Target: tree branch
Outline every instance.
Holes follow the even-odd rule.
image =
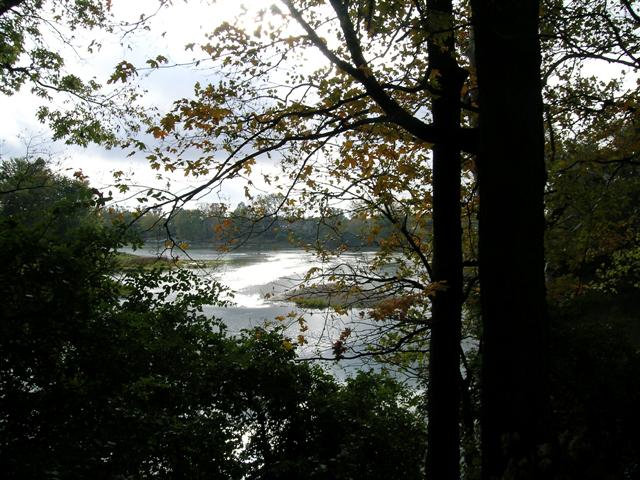
[[[26,0],[0,0],[0,16],[2,16],[6,14],[6,13],[25,1]]]
[[[338,57],[335,53],[331,51],[313,28],[303,17],[300,11],[296,9],[291,0],[283,0],[293,17],[302,27],[315,47],[319,49],[328,60],[341,70],[350,75],[364,86],[365,90],[387,115],[390,121],[403,128],[416,138],[427,143],[439,143],[456,145],[462,150],[469,153],[477,153],[477,129],[471,128],[462,128],[454,132],[438,129],[432,125],[425,123],[408,112],[392,97],[388,95],[384,88],[373,75],[368,66],[363,54],[352,23],[345,5],[339,0],[331,0],[332,5],[339,19],[348,48],[356,66]]]

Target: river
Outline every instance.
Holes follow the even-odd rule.
[[[238,333],[243,329],[279,323],[285,324],[287,334],[295,341],[302,332],[307,343],[297,349],[300,357],[332,357],[332,343],[346,327],[353,331],[351,339],[356,345],[365,341],[354,338],[359,334],[363,337],[373,326],[362,309],[353,309],[340,315],[332,309],[302,309],[286,299],[286,294],[300,284],[309,270],[313,268],[318,273],[343,265],[355,266],[370,261],[375,253],[371,251],[345,252],[337,258],[321,262],[313,253],[300,249],[246,250],[223,253],[211,248],[190,248],[185,252],[179,252],[179,258],[205,262],[203,266],[193,270],[199,275],[215,279],[230,289],[230,295],[226,298],[233,303],[228,307],[208,306],[204,308],[205,313],[222,319],[232,333]],[[332,361],[331,370],[339,376],[363,365],[363,360],[342,361],[338,364]],[[157,249],[150,247],[137,250],[122,249],[123,252],[144,256],[157,255]],[[300,318],[309,329],[304,332],[300,331]]]

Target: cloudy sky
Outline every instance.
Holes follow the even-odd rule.
[[[94,77],[104,85],[118,62],[126,60],[136,65],[143,65],[145,60],[160,54],[168,58],[170,63],[178,63],[192,60],[194,53],[185,49],[185,45],[192,42],[198,43],[221,22],[242,15],[243,21],[251,23],[252,13],[259,7],[268,7],[272,2],[265,0],[252,0],[249,13],[243,13],[240,0],[191,1],[187,3],[174,0],[173,5],[163,9],[148,22],[150,31],[139,29],[123,38],[103,32],[82,30],[74,32],[76,49],[68,48],[51,38],[49,47],[65,54],[67,71],[80,74],[85,79]],[[30,93],[28,87],[12,97],[0,96],[0,111],[5,112],[0,118],[0,155],[4,158],[24,155],[28,151],[35,154],[50,153],[61,169],[71,172],[81,169],[95,187],[105,187],[113,182],[112,171],[132,172],[135,183],[158,186],[155,176],[157,172],[152,171],[143,155],[127,157],[128,152],[119,149],[107,150],[94,146],[85,149],[50,141],[50,131],[36,119],[35,112],[44,102]],[[161,111],[167,110],[174,99],[190,96],[195,82],[210,79],[218,73],[206,69],[172,68],[141,75],[137,80],[148,92],[144,100],[146,105],[157,107]],[[113,0],[113,13],[117,19],[133,21],[143,13],[148,14],[154,11],[158,0]],[[233,203],[243,200],[243,183],[226,183],[224,189],[205,199],[209,201],[227,200]],[[199,183],[194,179],[186,178],[181,174],[172,176],[172,191],[178,191]],[[100,51],[90,55],[85,48],[93,40],[98,40],[103,45]]]

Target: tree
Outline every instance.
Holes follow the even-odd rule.
[[[573,2],[551,3],[545,11],[546,27],[542,31],[543,45],[553,53],[545,57],[543,78],[552,78],[546,88],[547,161],[549,166],[549,179],[546,196],[547,216],[547,283],[552,314],[550,360],[551,399],[554,412],[552,425],[560,445],[560,470],[563,474],[591,478],[601,477],[630,478],[637,474],[637,462],[629,459],[627,447],[634,449],[634,434],[638,421],[635,409],[627,408],[638,394],[626,379],[637,366],[637,338],[632,321],[637,285],[636,198],[639,192],[637,182],[637,86],[627,80],[635,76],[638,50],[637,15],[631,2]],[[596,69],[611,72],[624,67],[619,77],[598,78],[591,73]],[[591,372],[584,382],[575,383],[578,364],[581,371]]]
[[[479,249],[482,316],[482,431],[483,479],[501,478],[509,474],[519,479],[527,471],[534,475],[541,463],[536,457],[537,447],[549,441],[545,431],[548,424],[545,360],[547,318],[545,296],[544,261],[544,194],[545,178],[543,114],[540,68],[541,57],[538,36],[539,1],[493,2],[479,0],[472,2],[480,108],[479,186],[480,190]]]
[[[628,81],[629,73],[637,71],[637,58],[640,42],[637,31],[638,17],[631,2],[576,2],[551,3],[546,7],[542,35],[543,46],[549,53],[545,56],[543,79],[547,80],[545,95],[546,100],[547,160],[550,172],[546,199],[549,213],[547,239],[549,249],[547,275],[550,281],[551,298],[559,302],[586,293],[596,285],[613,287],[617,282],[622,287],[630,278],[623,280],[620,275],[632,265],[635,240],[635,172],[637,165],[638,137],[636,133],[638,88]],[[599,78],[591,72],[596,68],[610,71],[610,78]],[[572,242],[565,242],[568,235],[572,237]],[[621,268],[622,257],[627,265]]]
[[[393,248],[401,248],[407,256],[407,269],[399,268],[395,275],[377,272],[340,274],[332,271],[328,274],[360,290],[398,292],[405,300],[384,307],[399,319],[392,352],[411,342],[422,343],[426,332],[431,332],[433,390],[431,429],[444,450],[429,457],[436,463],[446,462],[449,467],[431,466],[434,472],[448,471],[447,477],[458,477],[458,427],[460,314],[463,292],[461,229],[460,212],[460,150],[473,151],[476,147],[474,130],[461,126],[461,95],[467,75],[456,63],[457,50],[451,2],[330,2],[331,9],[324,9],[323,2],[284,2],[289,14],[273,9],[280,25],[263,25],[251,34],[229,24],[222,25],[203,48],[214,60],[241,72],[214,85],[195,85],[196,100],[182,99],[150,132],[159,139],[170,137],[183,151],[197,144],[207,159],[174,158],[170,150],[158,149],[149,155],[153,168],[182,168],[187,172],[211,176],[202,186],[175,199],[183,202],[230,176],[250,173],[257,156],[274,154],[281,157],[293,186],[283,188],[284,198],[293,201],[294,186],[303,186],[303,202],[316,208],[323,219],[330,210],[330,201],[356,200],[372,214],[384,216],[397,232],[381,253],[379,265],[395,259]],[[325,63],[308,74],[296,74],[277,84],[270,84],[267,75],[276,65],[309,48],[324,54]],[[432,266],[430,242],[415,233],[424,229],[433,211],[434,260]],[[427,143],[435,143],[433,193],[423,176],[432,177]],[[321,37],[326,29],[340,41],[334,49]],[[290,22],[296,23],[303,35],[284,33]],[[218,163],[211,154],[220,150],[228,156]],[[434,102],[431,112],[414,106]],[[432,297],[434,315],[425,315]],[[290,205],[283,200],[277,212]],[[378,318],[393,322],[390,314]],[[256,103],[256,91],[263,100]]]
[[[460,456],[459,414],[461,401],[460,364],[461,320],[463,297],[463,267],[461,199],[461,156],[460,147],[442,142],[436,144],[433,150],[433,196],[432,200],[433,236],[433,281],[441,284],[443,288],[436,291],[431,300],[431,332],[429,356],[429,436],[427,458],[427,478],[460,479]],[[426,20],[429,33],[427,44],[430,61],[429,66],[438,73],[432,106],[433,126],[453,134],[461,128],[461,109],[460,101],[467,74],[457,63],[456,54],[453,2],[447,0],[427,2]]]
[[[640,365],[637,324],[637,292],[617,294],[587,291],[569,301],[565,298],[562,303],[550,302],[552,325],[550,367],[551,400],[554,414],[550,425],[559,441],[553,456],[554,472],[558,478],[634,478],[638,473],[639,466],[637,460],[638,440],[635,433],[640,423],[640,416],[635,406],[640,395],[637,383],[631,379],[637,376]]]
[[[356,475],[366,478],[419,478],[424,432],[415,397],[386,374],[363,373],[341,385],[316,366],[297,362],[292,342],[281,331],[251,330],[236,338],[227,334],[223,322],[201,314],[202,305],[216,304],[221,287],[182,270],[172,272],[144,271],[124,273],[114,271],[114,251],[120,239],[95,218],[96,211],[90,203],[75,203],[77,190],[91,194],[87,184],[54,175],[43,163],[22,161],[3,163],[0,202],[0,237],[3,241],[1,282],[3,290],[0,354],[0,467],[11,478],[38,478],[48,476],[114,478],[287,478],[307,469],[309,478],[352,478]],[[21,194],[39,192],[50,193],[47,209]],[[406,434],[417,440],[408,450],[400,441]],[[29,184],[21,173],[34,170],[39,169]],[[380,461],[370,461],[373,450]]]
[[[594,290],[612,293],[624,293],[632,291],[637,286],[637,198],[639,190],[637,171],[638,167],[634,152],[593,149],[593,145],[567,144],[557,144],[554,176],[547,195],[548,217],[548,228],[546,238],[549,252],[547,256],[547,272],[550,297],[559,304]],[[566,241],[571,236],[572,242]]]
[[[76,49],[74,31],[78,29],[103,30],[115,35],[129,33],[138,28],[143,28],[145,24],[158,10],[149,14],[143,13],[140,18],[132,22],[115,18],[111,11],[111,1],[85,0],[64,1],[22,0],[2,0],[0,6],[0,94],[13,95],[27,86],[46,103],[38,109],[37,116],[40,121],[48,123],[56,140],[63,139],[66,143],[87,146],[90,142],[113,148],[119,142],[118,136],[140,131],[140,122],[145,122],[146,112],[135,103],[141,95],[135,86],[117,86],[118,73],[127,62],[123,62],[115,67],[114,77],[108,81],[112,87],[104,86],[95,78],[87,78],[79,71],[69,71],[62,50],[69,48],[79,55],[80,49]],[[101,44],[94,40],[88,45],[82,45],[90,55],[100,51]],[[52,108],[52,102],[54,98],[61,101],[62,108]],[[158,0],[158,9],[166,4],[167,0]]]
[[[426,284],[409,282],[408,290],[417,289],[433,297],[433,313],[430,320],[432,362],[430,371],[432,412],[430,425],[435,436],[443,440],[443,451],[428,457],[436,464],[430,471],[456,478],[458,466],[457,406],[459,397],[458,360],[462,290],[461,228],[459,215],[449,216],[460,208],[460,151],[476,152],[476,130],[460,126],[461,104],[469,113],[476,110],[462,98],[463,90],[475,87],[457,64],[452,4],[445,2],[401,4],[397,2],[355,3],[331,0],[331,10],[322,10],[322,2],[285,2],[290,17],[274,9],[282,24],[266,33],[260,28],[252,35],[228,24],[217,29],[217,42],[202,47],[214,58],[256,79],[309,45],[322,53],[329,64],[307,75],[297,74],[278,84],[247,82],[244,78],[223,80],[218,85],[196,86],[197,101],[183,100],[150,132],[160,139],[171,135],[183,151],[195,143],[207,154],[217,150],[217,138],[222,137],[227,158],[219,163],[175,159],[160,149],[150,156],[155,167],[165,164],[191,171],[215,171],[214,175],[201,187],[186,194],[179,200],[186,200],[226,178],[242,171],[249,174],[257,156],[277,152],[293,170],[289,178],[331,198],[379,198],[378,208],[396,226],[411,255],[419,259],[419,267],[426,270]],[[524,208],[529,208],[524,218],[536,217],[530,240],[532,248],[514,269],[498,267],[497,249],[487,248],[503,227],[495,220],[504,212],[495,207],[509,176],[505,150],[494,133],[501,114],[516,118],[497,89],[486,86],[482,153],[483,158],[504,155],[502,163],[488,160],[479,166],[486,205],[480,221],[484,226],[484,276],[487,290],[482,289],[487,358],[484,388],[489,405],[500,388],[492,379],[499,378],[507,347],[496,336],[511,340],[531,329],[531,352],[535,354],[524,367],[528,372],[541,359],[540,350],[544,340],[537,331],[544,330],[544,287],[542,246],[544,169],[539,64],[538,44],[513,46],[514,61],[504,74],[521,61],[524,90],[531,105],[525,109],[534,128],[530,137],[512,136],[533,147],[530,160],[523,162],[522,172],[534,179],[532,189],[510,187]],[[427,258],[418,238],[407,226],[409,215],[394,206],[404,203],[400,190],[416,181],[415,172],[402,170],[404,157],[421,155],[426,143],[434,144],[432,193],[422,188],[414,199],[428,204],[433,215],[434,265]],[[500,329],[506,316],[501,311],[498,279],[514,288],[523,278],[532,285],[528,296],[515,289],[509,315],[520,309],[531,314],[520,330]],[[495,47],[510,49],[484,31],[488,24],[481,3],[474,5],[477,36],[475,40],[480,76],[487,75],[486,56]],[[520,420],[529,412],[538,424],[541,417],[523,402],[505,422],[506,428],[521,432]],[[319,163],[318,157],[336,158],[322,189],[318,187],[318,176],[311,176]],[[486,451],[494,453],[503,435],[511,433],[486,425]],[[524,21],[526,35],[537,42],[537,10],[532,24],[533,1]],[[507,467],[492,453],[488,453],[487,473],[495,474]],[[516,219],[509,230],[520,239],[527,237],[528,233]],[[288,35],[282,30],[292,18],[304,34]],[[531,391],[539,391],[543,376],[525,377]],[[513,390],[503,383],[504,392],[523,393],[512,374]],[[383,146],[370,153],[371,138],[377,138]],[[509,245],[510,258],[518,258],[514,244]],[[414,107],[432,101],[431,111]],[[517,218],[514,202],[508,218]],[[255,103],[256,90],[266,103]],[[324,41],[325,32],[338,42]],[[465,12],[459,11],[456,20],[462,22]],[[491,361],[494,352],[501,362]],[[353,168],[362,176],[354,179]],[[337,149],[329,141],[341,142]],[[392,176],[384,167],[391,164]],[[332,177],[338,185],[332,191]],[[494,413],[485,417],[495,421]],[[334,68],[338,74],[327,76]]]
[[[99,202],[101,198],[97,190],[90,188],[80,172],[76,172],[74,178],[69,178],[53,173],[45,159],[39,157],[34,160],[26,158],[16,158],[2,161],[0,172],[0,210],[7,221],[16,222],[20,225],[41,231],[48,237],[56,235],[65,240],[71,241],[70,236],[75,232],[84,228],[93,228],[98,221],[89,208]],[[64,210],[70,210],[68,215],[56,214]],[[33,214],[39,211],[43,213],[39,218]],[[47,215],[53,212],[57,215]]]

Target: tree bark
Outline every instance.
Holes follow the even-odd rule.
[[[462,242],[460,198],[461,190],[461,148],[452,143],[435,144],[433,151],[433,214],[433,281],[442,282],[443,288],[436,291],[432,298],[432,320],[430,344],[428,402],[428,446],[426,472],[428,479],[456,480],[460,479],[460,443],[459,416],[461,396],[459,351],[461,336],[462,270]],[[453,13],[451,0],[429,0],[428,4],[427,19],[429,23],[430,37],[428,43],[429,67],[439,73],[434,83],[438,93],[432,100],[433,125],[438,130],[454,133],[460,129],[460,94],[466,75],[458,66],[454,56]]]
[[[482,322],[482,379],[481,432],[483,480],[501,479],[509,471],[509,478],[542,478],[537,475],[536,449],[546,440],[547,403],[544,349],[547,323],[544,276],[544,212],[543,195],[545,182],[543,114],[540,75],[540,47],[538,35],[539,2],[535,0],[472,0],[480,110],[480,143],[478,167],[480,202],[479,227],[479,252]]]

